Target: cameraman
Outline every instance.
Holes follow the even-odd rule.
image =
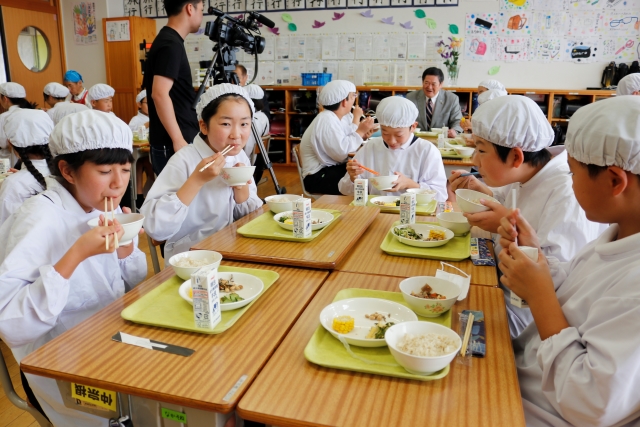
[[[193,89],[192,76],[184,44],[184,40],[188,34],[197,32],[202,22],[204,5],[202,0],[164,0],[164,7],[169,19],[167,25],[161,29],[153,42],[147,58],[144,86],[148,92],[149,128],[149,139],[151,146],[151,158],[154,171],[158,176],[173,154],[193,141],[199,130],[199,126],[193,105],[196,95]]]

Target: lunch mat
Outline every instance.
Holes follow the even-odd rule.
[[[319,325],[311,338],[304,351],[305,358],[312,363],[330,368],[360,372],[423,381],[435,380],[445,377],[449,371],[449,364],[443,369],[430,375],[422,375],[412,374],[399,365],[395,367],[377,364],[367,363],[351,356],[342,343],[327,331],[323,326]],[[378,291],[367,289],[348,288],[338,292],[333,302],[351,298],[378,298],[392,301],[408,307],[401,293],[397,292]],[[350,345],[351,351],[361,357],[383,363],[397,364],[388,347],[367,348]],[[418,320],[436,323],[451,328],[451,309],[441,316],[434,318],[427,318],[418,316]]]
[[[390,255],[397,256],[421,258],[448,261],[460,261],[470,257],[470,243],[471,233],[467,233],[467,235],[459,237],[455,237],[446,244],[438,247],[424,248],[410,246],[399,242],[392,232],[390,229],[380,246],[381,250]],[[423,222],[417,222],[417,224],[437,225],[437,223]],[[401,223],[398,221],[393,224],[394,227]]]
[[[270,211],[266,212],[238,229],[237,233],[245,237],[252,238],[275,240],[298,242],[309,242],[313,240],[326,230],[334,225],[337,219],[342,213],[341,211],[328,209],[312,209],[329,212],[334,215],[334,220],[327,226],[318,230],[312,231],[311,236],[307,238],[297,238],[293,236],[293,231],[286,230],[277,224],[273,218],[276,214]]]
[[[236,310],[226,311],[221,312],[221,321],[211,330],[196,328],[194,318],[193,307],[179,295],[178,289],[185,281],[176,275],[164,282],[122,311],[121,316],[125,319],[135,323],[208,334],[219,334],[233,326],[236,322],[269,288],[279,278],[279,274],[271,270],[267,270],[219,266],[218,272],[238,272],[253,275],[260,279],[264,284],[264,288],[260,295],[247,305]]]
[[[387,196],[373,195],[369,195],[367,207],[368,206],[378,207],[382,213],[392,213],[399,214],[400,210],[400,207],[380,206],[375,204],[370,201],[372,198],[381,197],[401,197],[399,196]],[[429,204],[425,205],[416,205],[416,215],[428,215],[433,214],[436,210],[437,202],[434,198]],[[354,201],[349,204],[354,206]]]

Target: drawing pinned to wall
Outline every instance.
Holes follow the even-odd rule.
[[[599,31],[604,33],[608,32],[618,34],[638,34],[640,27],[639,12],[611,10],[604,13],[601,21],[601,25]]]
[[[74,5],[72,9],[73,10],[74,28],[74,38],[76,44],[83,45],[96,44],[97,40],[95,6],[95,2],[82,2]]]
[[[533,0],[500,0],[500,10],[527,10],[532,8]],[[562,1],[558,0],[556,1]]]
[[[467,38],[473,36],[486,36],[495,35],[497,31],[497,23],[498,13],[467,13],[465,21],[465,31]]]
[[[426,18],[426,21],[425,19],[428,28],[432,29],[436,29],[437,28],[437,24],[435,20],[431,18]]]
[[[568,14],[563,11],[542,10],[534,12],[533,19],[534,34],[541,36],[563,36],[568,29],[567,26],[570,20]]]
[[[366,18],[373,18],[374,15],[370,9],[368,9],[365,11],[360,13],[360,15]]]
[[[313,25],[312,23],[312,28],[316,29],[319,28],[323,27],[325,24],[325,22],[320,22],[316,20],[315,19]]]
[[[345,13],[340,13],[334,12],[334,16],[332,18],[333,21],[339,20],[345,16]]]
[[[575,12],[570,15],[571,18],[567,33],[568,36],[596,36],[603,14],[595,11],[584,11],[582,12]]]
[[[599,57],[599,49],[600,39],[593,37],[588,38],[570,39],[565,40],[565,48],[564,50],[565,60],[577,63],[586,63],[595,62]]]
[[[492,66],[488,71],[488,75],[495,75],[499,73],[501,67],[499,66]]]
[[[591,10],[593,11],[598,10],[602,10],[607,2],[599,0],[565,0],[565,8],[569,10]]]
[[[499,38],[498,46],[497,59],[507,62],[520,62],[529,60],[529,55],[530,39],[527,37],[506,37],[502,38]]]
[[[531,59],[540,62],[560,62],[564,59],[562,53],[563,41],[561,38],[547,38],[541,37],[539,38],[532,39],[531,44]]]
[[[297,31],[297,27],[296,24],[292,23],[289,23],[287,29],[288,27],[288,30],[292,32],[296,32]]]
[[[616,41],[615,60],[621,62],[628,62],[632,61],[639,60],[638,55],[638,51],[637,47],[640,40],[638,39],[633,39],[625,37],[618,37]]]
[[[392,25],[396,24],[395,23],[393,20],[393,16],[389,16],[391,17],[383,18],[382,17],[381,22],[385,24]]]
[[[476,36],[472,38],[468,38],[465,40],[464,59],[475,61],[491,61],[496,59],[497,43],[497,38],[492,36],[491,37],[485,36]]]
[[[459,29],[457,25],[453,24],[449,24],[449,29],[450,33],[455,35],[459,34]]]
[[[418,18],[421,19],[426,17],[426,13],[421,9],[418,9],[414,11],[414,15]]]
[[[533,26],[532,15],[527,12],[500,12],[498,21],[499,35],[516,36],[522,36],[531,35]]]
[[[532,9],[541,10],[552,10],[557,11],[564,10],[565,6],[564,1],[560,0],[533,0]]]
[[[600,39],[600,59],[606,61],[614,61],[616,56],[616,51],[618,51],[618,37],[608,37]],[[624,47],[624,41],[622,46]]]
[[[404,23],[400,23],[400,26],[403,28],[408,30],[413,29],[413,27],[411,23],[411,21],[408,21]]]

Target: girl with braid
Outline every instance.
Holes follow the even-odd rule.
[[[54,125],[48,114],[42,110],[20,109],[9,115],[5,121],[3,130],[8,140],[8,144],[22,161],[22,170],[6,178],[0,187],[0,225],[18,209],[26,199],[41,192],[46,189],[45,177],[51,175],[47,163],[52,157],[48,146],[49,136],[53,129]]]

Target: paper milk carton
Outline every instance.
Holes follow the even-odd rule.
[[[415,224],[416,216],[416,193],[405,193],[400,196],[400,220],[401,224]]]
[[[512,291],[510,294],[510,304],[517,307],[522,308],[528,308],[529,306],[527,302],[523,299],[518,296]],[[518,248],[525,253],[529,258],[535,262],[537,262],[538,258],[538,249],[534,247],[522,246]]]
[[[6,174],[9,170],[11,165],[10,160],[11,159],[0,159],[0,174]]]
[[[368,179],[356,179],[354,182],[354,206],[366,206],[368,198]]]
[[[191,283],[193,294],[193,307],[195,324],[196,328],[209,329],[213,329],[221,320],[221,313],[217,266],[210,268],[201,268],[191,275]]]
[[[311,216],[311,200],[307,198],[300,198],[293,202],[293,235],[297,238],[305,238],[310,237],[312,233]]]

